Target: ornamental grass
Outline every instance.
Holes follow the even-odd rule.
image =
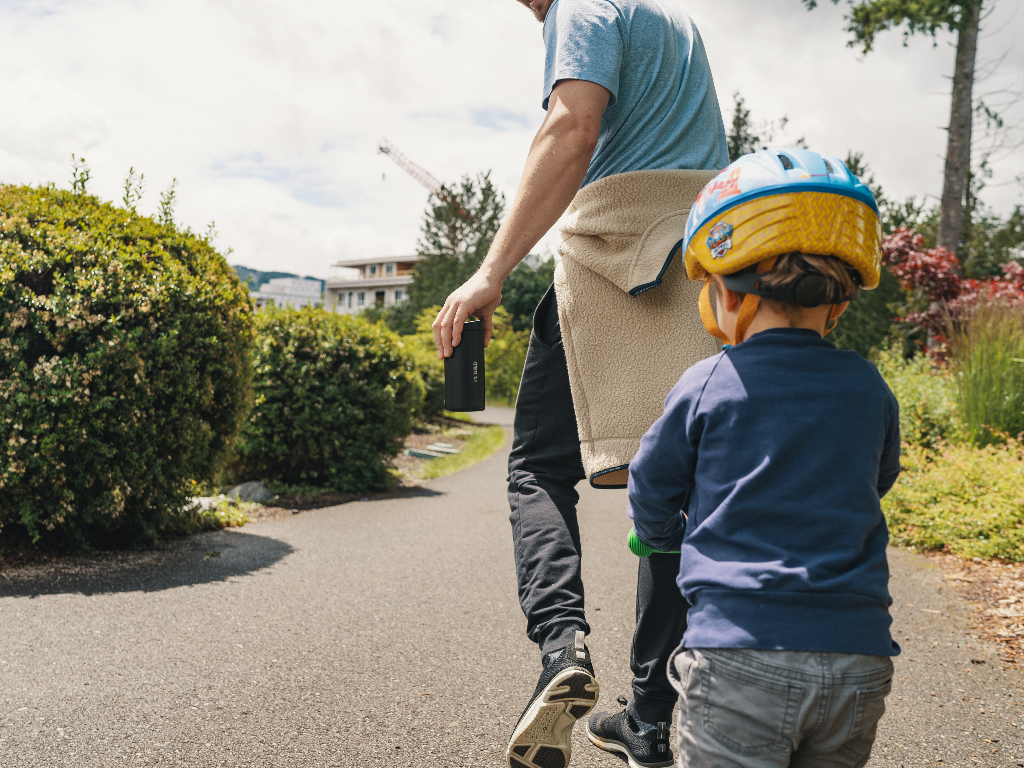
[[[964,426],[966,440],[973,444],[981,446],[1002,442],[1005,435],[1018,436],[1024,433],[1024,307],[1004,301],[983,301],[976,306],[967,322],[954,329],[949,335],[949,358],[957,394],[958,414]]]

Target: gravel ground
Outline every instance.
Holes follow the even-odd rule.
[[[892,579],[894,633],[904,652],[897,659],[893,691],[887,701],[888,711],[882,723],[871,766],[951,765],[1024,766],[1024,675],[999,647],[978,638],[971,621],[970,608],[944,581],[940,570],[922,556],[890,548]]]
[[[946,580],[960,595],[976,606],[973,618],[980,631],[981,637],[994,641],[1002,650],[1006,657],[1019,665],[1024,665],[1024,563],[1007,563],[977,558],[966,560],[950,554],[937,553],[928,555],[928,559],[940,567]]]
[[[404,497],[351,503],[195,537],[169,552],[121,555],[94,561],[68,561],[0,572],[0,619],[5,641],[0,651],[0,767],[65,766],[500,766],[505,739],[535,685],[540,664],[517,603],[504,485],[506,450],[466,471],[433,481]],[[967,608],[924,558],[893,551],[896,630],[904,649],[872,766],[971,765],[1024,766],[1024,677],[991,646],[972,637]],[[606,707],[627,690],[636,562],[625,547],[624,493],[581,489],[588,608],[595,633],[590,638]],[[620,766],[622,762],[589,746],[577,727],[574,766]],[[508,411],[491,412],[484,419],[508,424]]]

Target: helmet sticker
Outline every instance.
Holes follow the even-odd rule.
[[[717,195],[718,200],[721,201],[731,196],[740,195],[742,191],[739,185],[739,181],[742,170],[742,167],[734,167],[726,178],[721,177],[725,174],[721,174],[715,180],[704,188],[699,195],[695,205],[700,205],[706,200]]]
[[[707,243],[714,259],[723,258],[733,246],[732,237],[733,229],[732,225],[724,222],[720,222],[711,229]]]

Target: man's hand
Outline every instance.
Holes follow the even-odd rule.
[[[440,359],[449,357],[456,346],[460,344],[463,326],[469,315],[477,316],[484,324],[484,340],[485,348],[489,343],[493,329],[493,314],[500,304],[502,281],[489,280],[483,273],[478,272],[465,283],[450,295],[432,325],[436,345]]]
[[[447,358],[460,342],[464,321],[472,315],[484,322],[485,344],[489,342],[493,327],[493,314],[501,300],[501,286],[508,275],[564,213],[582,184],[598,141],[602,117],[610,98],[609,90],[592,82],[579,80],[564,80],[555,85],[549,100],[547,115],[533,142],[520,185],[508,217],[502,224],[478,272],[462,286],[450,295],[432,325],[435,344],[440,358]]]

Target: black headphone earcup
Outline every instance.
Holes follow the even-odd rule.
[[[812,308],[830,303],[829,288],[828,282],[824,276],[814,273],[810,273],[802,276],[793,287],[793,293],[795,301],[799,306],[806,308]]]

